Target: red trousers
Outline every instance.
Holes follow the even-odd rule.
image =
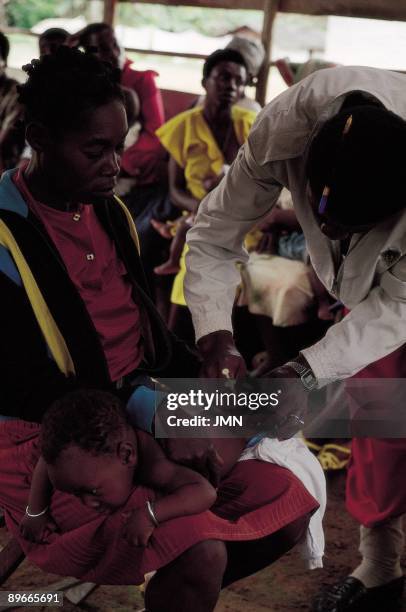
[[[406,490],[405,479],[406,457],[406,440],[398,438],[385,439],[371,438],[354,438],[352,442],[352,454],[348,471],[346,491],[346,502],[348,511],[364,526],[371,527],[406,513]],[[358,373],[356,378],[406,378],[406,344],[393,353],[369,366]]]

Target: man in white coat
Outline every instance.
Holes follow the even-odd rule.
[[[333,325],[320,341],[302,351],[294,360],[271,372],[269,376],[300,377],[304,389],[291,398],[289,414],[299,424],[308,389],[353,376],[406,377],[406,242],[406,193],[404,175],[406,144],[406,76],[373,68],[339,67],[316,72],[288,90],[269,104],[259,115],[249,137],[222,183],[204,199],[200,206],[195,226],[189,232],[185,295],[193,317],[198,346],[203,358],[203,375],[210,377],[239,376],[245,374],[245,365],[233,342],[231,319],[235,290],[240,278],[236,263],[247,259],[243,244],[245,234],[272,209],[283,186],[291,191],[295,212],[304,232],[313,267],[327,290],[351,311],[341,322]],[[353,460],[349,473],[346,505],[361,524],[361,543],[362,563],[354,572],[317,599],[312,609],[318,612],[337,612],[353,610],[371,610],[371,603],[396,601],[402,592],[404,580],[400,564],[403,542],[401,515],[406,512],[406,489],[403,482],[406,454],[406,440],[379,440],[370,438],[353,440]],[[295,425],[281,412],[280,431],[293,431]]]

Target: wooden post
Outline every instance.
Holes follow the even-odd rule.
[[[279,0],[264,0],[264,9],[263,26],[261,39],[265,49],[265,56],[264,61],[258,76],[258,81],[256,89],[256,100],[263,106],[266,100],[267,85],[268,81],[271,58],[272,32],[273,23],[278,10]]]
[[[108,24],[112,26],[113,28],[114,24],[115,8],[116,4],[116,0],[104,0],[103,22]]]

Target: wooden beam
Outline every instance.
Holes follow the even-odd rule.
[[[311,15],[331,15],[351,17],[383,19],[386,20],[406,20],[406,3],[398,0],[281,0],[279,8],[281,12],[295,13]]]
[[[401,0],[280,0],[279,12],[294,13],[308,15],[331,15],[406,21],[406,3]],[[193,6],[204,8],[247,9],[252,10],[263,10],[266,0],[137,0],[138,3],[161,4],[169,6]],[[135,0],[118,0],[128,2]]]
[[[103,21],[108,24],[112,26],[114,25],[115,9],[116,4],[116,0],[104,0]]]
[[[265,49],[265,56],[263,64],[258,75],[258,81],[256,89],[256,99],[262,106],[265,104],[270,65],[271,61],[272,31],[274,20],[278,10],[279,0],[265,0],[264,10],[263,25],[261,38]]]
[[[263,10],[265,0],[159,0],[136,0],[137,3],[156,4],[160,4],[168,6],[192,6],[202,8],[218,8],[231,9],[254,10]],[[120,0],[118,1],[133,2],[135,0]]]

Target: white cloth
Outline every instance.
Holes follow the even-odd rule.
[[[254,253],[250,254],[249,261],[241,266],[241,274],[244,294],[250,313],[264,315],[272,318],[273,325],[281,327],[293,326],[305,323],[309,318],[309,309],[314,300],[314,296],[309,277],[309,267],[301,261],[296,261],[273,255]]]
[[[255,445],[244,450],[239,460],[255,459],[272,463],[288,469],[295,474],[307,490],[318,502],[320,507],[311,517],[305,538],[301,544],[301,553],[309,569],[314,569],[323,567],[322,559],[324,554],[325,541],[322,523],[326,507],[326,481],[321,465],[317,459],[306,446],[302,438],[297,437],[282,441],[272,438],[265,437]]]
[[[243,245],[244,235],[273,208],[283,185],[291,191],[295,213],[304,232],[312,264],[325,287],[353,311],[339,323],[332,326],[322,340],[302,352],[322,386],[329,381],[347,378],[376,360],[387,355],[406,342],[406,210],[363,235],[354,233],[345,262],[336,270],[340,247],[338,241],[331,241],[320,231],[309,202],[305,173],[307,149],[313,135],[326,120],[338,112],[347,94],[356,91],[372,95],[388,109],[406,119],[406,75],[378,69],[359,67],[336,67],[314,73],[276,98],[259,114],[249,137],[223,181],[201,202],[194,227],[188,233],[189,254],[185,257],[188,270],[185,283],[185,296],[192,314],[197,338],[220,329],[232,331],[231,314],[235,293],[240,277],[236,263],[248,260]]]

